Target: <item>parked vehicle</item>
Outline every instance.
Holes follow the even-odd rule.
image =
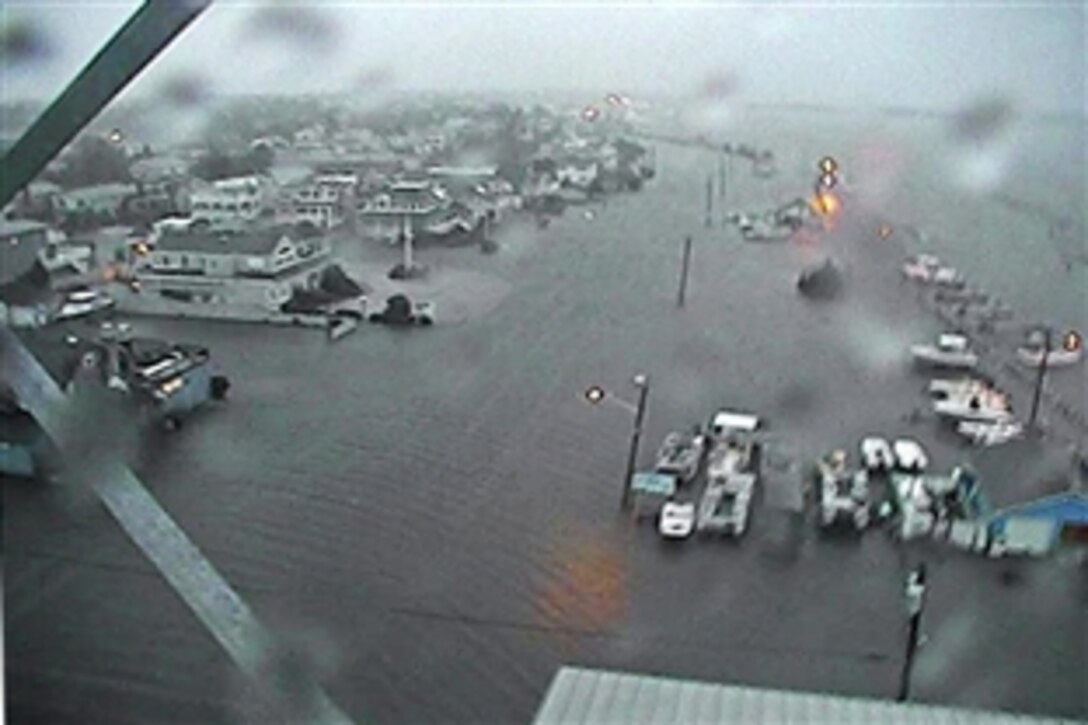
[[[695,505],[691,503],[685,503],[670,501],[664,504],[661,511],[658,525],[661,536],[667,539],[683,539],[689,537],[694,529],[695,521]]]

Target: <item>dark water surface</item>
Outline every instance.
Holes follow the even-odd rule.
[[[792,541],[778,512],[758,505],[744,541],[663,543],[649,524],[633,525],[617,511],[631,417],[620,408],[586,406],[580,392],[594,382],[633,399],[630,375],[645,371],[652,378],[643,464],[667,431],[704,420],[722,404],[756,411],[806,459],[835,445],[853,448],[863,433],[910,434],[927,444],[937,471],[973,459],[995,499],[1008,503],[1036,495],[1045,456],[1025,443],[982,454],[965,449],[927,423],[907,422],[926,382],[905,364],[905,347],[940,331],[897,278],[897,256],[874,246],[875,215],[849,209],[833,232],[801,243],[744,246],[730,230],[702,230],[703,183],[712,163],[696,151],[658,150],[659,176],[642,194],[612,198],[591,221],[572,211],[545,230],[509,231],[507,252],[485,257],[471,250],[433,253],[433,264],[470,268],[508,280],[513,291],[489,317],[422,330],[366,328],[333,345],[315,331],[140,319],[137,329],[207,344],[234,382],[229,403],[199,416],[146,455],[141,477],[159,500],[266,623],[296,645],[335,701],[360,722],[526,722],[560,664],[574,663],[719,681],[880,697],[894,697],[905,632],[902,590],[905,556],[877,529],[859,539],[819,539],[809,521]],[[75,493],[5,485],[5,564],[8,684],[14,722],[228,722],[247,717],[248,690],[223,653],[97,504]],[[1084,717],[1084,632],[1085,574],[1055,562],[1039,563],[1013,589],[1000,584],[1000,565],[951,551],[922,549],[931,557],[930,641],[919,655],[914,694],[920,700]],[[849,280],[844,300],[814,307],[794,294],[796,272],[829,251],[848,263]],[[682,236],[696,237],[687,307],[674,305]]]

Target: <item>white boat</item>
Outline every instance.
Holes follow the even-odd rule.
[[[928,282],[932,281],[936,270],[941,267],[941,262],[937,257],[927,254],[920,254],[906,260],[901,269],[902,274],[906,279],[919,282]]]
[[[1082,347],[1077,347],[1071,350],[1063,348],[1053,349],[1046,353],[1046,361],[1047,367],[1061,367],[1074,365],[1080,361],[1082,356]],[[1037,369],[1042,363],[1045,350],[1041,347],[1024,345],[1017,349],[1017,358],[1023,365]]]
[[[990,396],[983,394],[972,394],[965,396],[957,396],[944,400],[936,401],[933,406],[933,410],[938,416],[960,421],[999,422],[1006,422],[1012,420],[1012,414],[1008,407],[1007,402],[1001,394],[997,393]]]
[[[329,319],[328,333],[330,341],[336,341],[344,337],[354,331],[358,326],[358,320],[352,317],[346,316],[337,316]]]
[[[916,363],[937,367],[964,369],[970,369],[976,367],[979,360],[977,354],[970,350],[967,338],[958,334],[942,334],[935,345],[927,344],[915,345],[910,348],[911,353]]]
[[[1022,435],[1024,431],[1023,424],[1010,420],[995,422],[971,421],[961,421],[957,426],[958,433],[974,443],[988,447],[1002,444]]]

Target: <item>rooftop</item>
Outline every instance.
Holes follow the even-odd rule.
[[[98,199],[109,199],[118,196],[136,193],[136,188],[133,184],[115,183],[104,184],[70,189],[64,192],[63,195],[70,198],[89,200]]]
[[[157,251],[186,252],[212,254],[237,254],[260,255],[270,254],[284,237],[291,237],[290,231],[282,226],[236,233],[167,233],[159,241],[156,247]]]
[[[1024,725],[1062,722],[1058,720],[1001,712],[972,710],[823,694],[716,684],[563,666],[553,680],[534,720],[533,725],[617,723],[700,723],[704,725],[743,723],[747,725],[790,723],[834,723],[841,725],[881,723],[887,725]]]
[[[36,221],[17,219],[2,219],[0,222],[0,238],[5,238],[40,231],[44,231],[48,229],[47,225]]]

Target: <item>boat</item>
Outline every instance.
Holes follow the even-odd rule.
[[[328,333],[330,341],[336,341],[344,337],[354,331],[358,326],[358,320],[352,317],[344,315],[338,315],[330,318],[328,326]]]
[[[705,437],[699,432],[688,435],[677,432],[671,432],[666,437],[659,451],[655,470],[659,473],[675,475],[680,483],[689,483],[696,475],[700,467],[705,449]]]
[[[915,345],[909,349],[916,363],[935,367],[966,369],[971,369],[977,366],[979,359],[977,355],[969,349],[969,341],[965,336],[958,334],[945,334],[939,336],[936,345],[927,344]]]
[[[952,397],[934,402],[933,407],[934,412],[940,417],[963,421],[996,422],[1006,422],[1012,420],[1012,413],[1008,406],[1007,399],[1004,395],[995,391],[981,391]]]
[[[956,429],[959,434],[976,444],[988,447],[1005,443],[1022,435],[1024,431],[1023,424],[1010,420],[994,422],[974,421],[962,421],[958,424]]]
[[[931,282],[935,272],[941,265],[940,259],[933,255],[927,254],[919,254],[906,260],[901,269],[902,274],[906,279],[919,282]]]
[[[1082,359],[1082,347],[1079,346],[1073,349],[1057,348],[1045,353],[1047,367],[1064,367],[1074,365]],[[1044,353],[1044,348],[1032,345],[1022,345],[1017,350],[1017,357],[1020,363],[1028,367],[1037,368],[1042,364]]]

